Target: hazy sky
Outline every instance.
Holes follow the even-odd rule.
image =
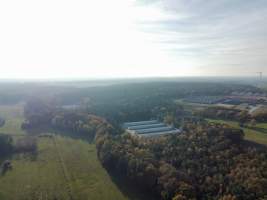
[[[73,78],[163,76],[208,76],[217,75],[221,76],[228,75],[255,75],[259,71],[267,72],[267,0],[115,0],[47,0],[43,1],[35,0],[2,0],[0,4],[0,78]]]

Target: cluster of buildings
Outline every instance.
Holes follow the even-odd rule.
[[[122,126],[125,130],[127,132],[133,135],[135,135],[143,137],[152,137],[169,134],[174,134],[179,133],[182,131],[179,129],[177,129],[171,126],[169,126],[157,120],[150,120],[148,121],[129,122],[124,123]]]

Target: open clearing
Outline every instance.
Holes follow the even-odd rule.
[[[7,200],[63,200],[74,199],[82,200],[86,199],[91,200],[140,200],[140,198],[135,197],[120,190],[100,163],[97,157],[95,145],[91,144],[84,140],[63,136],[55,135],[52,137],[38,137],[38,155],[16,155],[11,158],[13,169],[9,171],[4,175],[0,176],[0,199]],[[23,120],[22,111],[19,106],[0,106],[0,115],[6,118],[7,122],[4,127],[0,128],[0,133],[7,133],[12,134],[14,138],[26,133],[19,128]]]

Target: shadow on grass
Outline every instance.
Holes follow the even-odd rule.
[[[259,150],[267,151],[267,145],[258,143],[250,140],[244,140],[243,142],[242,140],[242,144],[246,146],[247,147],[257,148]]]
[[[122,177],[121,174],[107,171],[112,181],[116,184],[118,188],[122,193],[125,196],[130,200],[159,200],[160,198],[153,195],[146,190],[139,187],[139,186],[130,182],[132,181],[126,178],[128,177]]]

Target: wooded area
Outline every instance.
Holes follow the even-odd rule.
[[[99,159],[108,170],[118,172],[127,177],[134,182],[140,187],[144,187],[162,199],[167,200],[171,199],[175,200],[198,199],[239,199],[245,200],[264,199],[267,194],[266,188],[267,180],[267,155],[266,150],[261,150],[251,147],[247,147],[243,142],[243,133],[241,130],[228,128],[221,125],[195,124],[188,124],[182,134],[164,137],[148,140],[141,138],[136,138],[126,134],[117,136],[106,135],[98,138],[96,142],[98,150]]]

